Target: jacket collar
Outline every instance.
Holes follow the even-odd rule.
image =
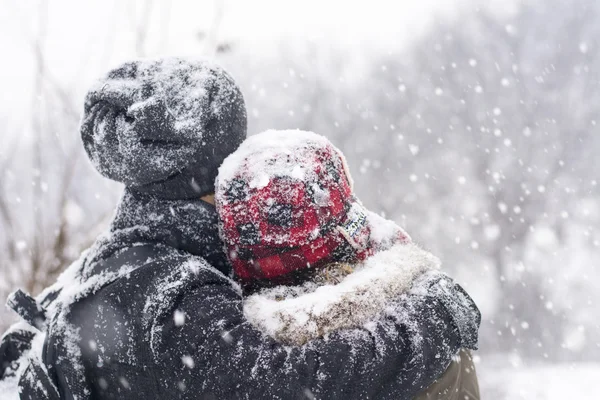
[[[227,261],[223,246],[218,233],[218,220],[216,210],[214,206],[201,200],[165,200],[146,195],[135,194],[126,188],[111,225],[108,233],[97,240],[85,260],[85,265],[88,266],[108,258],[127,248],[139,245],[155,245],[159,248],[169,248],[202,257],[214,267],[218,269],[227,276],[231,276],[231,269]]]

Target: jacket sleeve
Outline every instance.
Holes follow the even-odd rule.
[[[35,335],[34,329],[24,322],[20,322],[11,326],[0,339],[0,380],[14,374],[18,367],[18,361],[31,347],[32,340]]]
[[[472,338],[463,338],[463,332],[477,331],[479,315],[472,312],[474,305],[470,299],[456,293],[462,293],[450,279],[439,273],[420,282],[420,289],[399,299],[397,303],[390,306],[379,319],[359,329],[342,330],[299,347],[292,347],[281,345],[252,326],[244,319],[240,294],[233,284],[225,279],[209,279],[184,291],[185,295],[172,307],[161,314],[152,330],[160,339],[152,344],[153,355],[165,366],[164,370],[175,371],[171,381],[186,382],[179,389],[192,390],[210,398],[313,398],[336,399],[373,398],[409,398],[441,375],[461,347],[473,347]]]

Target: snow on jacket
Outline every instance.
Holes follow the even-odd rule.
[[[409,398],[443,372],[459,348],[475,348],[479,316],[474,305],[466,300],[458,286],[446,278],[423,280],[417,292],[407,294],[388,306],[381,316],[366,327],[341,330],[299,346],[282,345],[250,324],[244,316],[240,289],[229,277],[231,271],[221,250],[215,208],[201,201],[161,201],[146,197],[135,197],[127,189],[109,233],[95,244],[93,248],[63,274],[55,286],[42,295],[47,317],[47,336],[40,351],[30,351],[25,368],[19,371],[21,398],[102,399],[271,399],[278,398],[367,399]],[[2,341],[10,341],[11,335],[6,335]]]
[[[439,270],[440,260],[414,243],[402,243],[376,254],[357,266],[353,266],[350,273],[344,270],[345,264],[335,264],[301,285],[291,286],[282,285],[264,289],[244,299],[244,313],[249,322],[281,343],[300,345],[338,330],[368,325],[382,313],[388,305],[402,296],[408,295],[413,288],[417,290],[421,287],[421,282],[439,279],[440,286],[451,284]],[[480,400],[476,371],[469,352],[463,348],[443,374],[414,399],[443,399]],[[472,300],[463,292],[465,305]],[[327,274],[342,271],[336,276],[328,279]]]
[[[249,322],[280,342],[292,345],[301,345],[311,340],[341,329],[362,326],[374,319],[391,303],[408,293],[418,277],[427,271],[431,273],[439,268],[440,263],[437,258],[413,243],[395,245],[389,249],[376,254],[357,266],[353,272],[343,278],[339,283],[321,285],[310,279],[298,286],[281,286],[265,289],[246,298],[244,302],[244,313]],[[441,275],[442,282],[446,282]]]

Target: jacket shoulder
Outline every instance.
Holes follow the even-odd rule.
[[[141,320],[145,322],[157,315],[172,307],[178,298],[185,297],[187,291],[193,286],[199,286],[218,283],[223,284],[229,284],[230,280],[201,257],[181,252],[174,251],[164,253],[146,260],[139,265],[125,264],[117,267],[118,272],[111,277],[98,276],[91,279],[99,282],[97,287],[88,294],[82,293],[79,300],[74,303],[67,318],[78,327],[86,321],[105,318],[107,312],[135,323]]]
[[[146,290],[144,313],[150,316],[161,315],[168,310],[176,308],[176,303],[181,303],[181,299],[193,293],[193,289],[207,285],[236,285],[232,280],[224,275],[201,257],[177,254],[162,262],[147,267],[147,271],[139,271],[146,275],[142,279],[149,278]]]
[[[170,252],[153,258],[133,268],[82,297],[55,317],[51,325],[47,364],[56,366],[56,371],[67,377],[76,376],[72,381],[83,380],[69,364],[75,363],[83,366],[90,380],[88,384],[98,390],[98,377],[113,373],[123,373],[127,370],[137,371],[155,363],[152,350],[160,332],[157,327],[166,319],[177,318],[177,305],[187,294],[191,287],[228,282],[227,278],[211,266],[202,258],[179,252]]]

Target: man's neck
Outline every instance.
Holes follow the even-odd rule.
[[[215,205],[215,195],[213,194],[209,194],[200,198],[200,200],[201,200],[208,203],[212,205]]]

